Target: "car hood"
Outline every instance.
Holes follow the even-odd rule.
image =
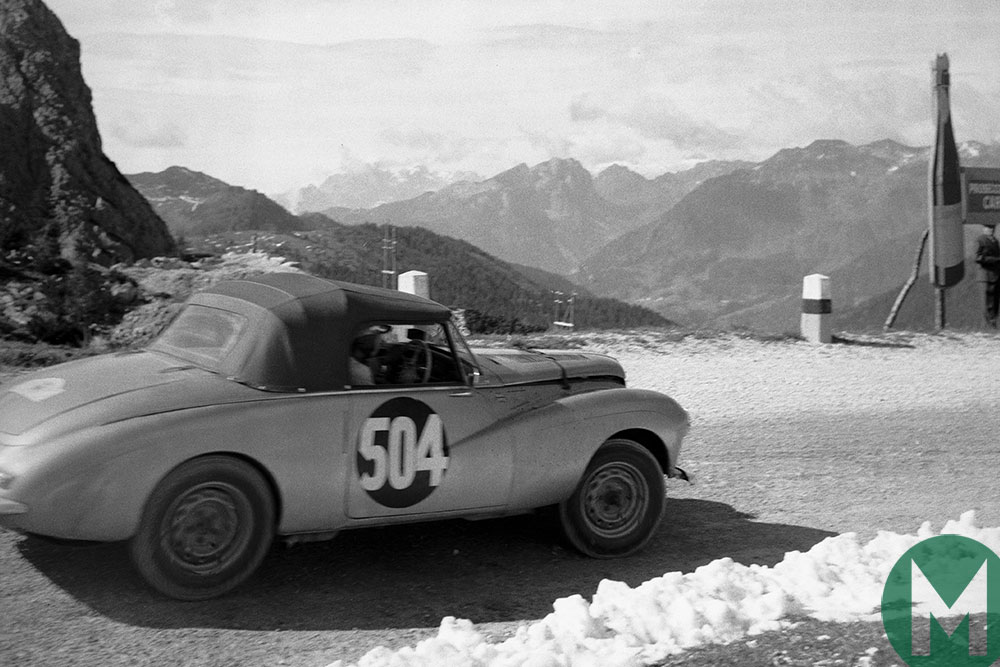
[[[167,355],[151,352],[132,352],[97,356],[54,366],[22,376],[0,386],[0,434],[17,436],[47,421],[74,410],[100,404],[99,417],[105,423],[120,419],[218,401],[221,386],[241,386],[220,379],[212,373],[183,363]],[[94,424],[90,421],[81,419],[80,427]],[[206,383],[213,385],[214,389],[206,391]]]
[[[473,351],[479,362],[480,367],[489,382],[503,385],[548,382],[583,378],[612,377],[624,381],[625,374],[621,365],[612,358],[602,354],[551,350],[493,349],[479,348]]]

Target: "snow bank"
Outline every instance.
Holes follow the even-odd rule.
[[[775,567],[741,565],[728,558],[718,559],[687,574],[671,572],[632,588],[621,582],[603,580],[589,604],[580,594],[554,601],[553,612],[540,621],[521,626],[513,637],[497,644],[486,641],[469,620],[443,618],[438,635],[394,652],[380,646],[362,657],[356,667],[629,667],[654,663],[686,649],[709,643],[722,643],[785,626],[792,615],[809,615],[822,620],[848,621],[877,619],[883,584],[896,561],[917,542],[936,535],[926,521],[913,536],[882,532],[863,546],[853,532],[826,539],[806,552],[789,552]],[[944,525],[940,534],[956,534],[974,539],[1000,553],[1000,528],[976,528],[974,511]],[[985,611],[985,599],[973,604],[974,611]],[[343,667],[341,660],[329,667]]]

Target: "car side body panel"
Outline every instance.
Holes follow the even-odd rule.
[[[356,393],[267,396],[259,400],[180,410],[121,421],[68,434],[59,439],[35,446],[0,448],[0,465],[24,473],[18,483],[32,492],[12,497],[32,509],[16,526],[24,530],[68,539],[123,540],[134,534],[143,505],[157,482],[185,460],[213,453],[231,454],[254,463],[273,484],[280,510],[277,531],[282,534],[332,531],[389,517],[398,520],[422,520],[444,514],[475,512],[498,514],[525,510],[558,502],[571,493],[593,453],[605,440],[622,431],[644,430],[655,435],[671,463],[676,460],[679,443],[688,427],[684,413],[672,400],[654,392],[619,388],[566,396],[540,408],[518,412],[467,433],[453,421],[445,427],[462,435],[451,445],[453,462],[440,492],[406,511],[350,514],[345,506],[353,484],[356,492],[355,460],[358,425],[364,415],[348,408],[359,399]],[[21,465],[14,469],[12,453],[18,453]]]

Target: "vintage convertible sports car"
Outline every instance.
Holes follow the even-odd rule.
[[[0,386],[0,526],[68,540],[127,541],[136,570],[157,590],[177,599],[207,599],[234,589],[257,569],[275,538],[331,537],[342,529],[445,518],[502,516],[556,506],[565,537],[580,551],[594,557],[624,556],[644,546],[658,527],[665,510],[665,476],[687,477],[676,464],[689,417],[673,399],[652,391],[626,388],[622,366],[607,356],[577,352],[469,349],[445,306],[407,293],[331,281],[297,273],[273,273],[252,279],[221,282],[191,298],[168,328],[146,349],[88,358],[47,368]]]

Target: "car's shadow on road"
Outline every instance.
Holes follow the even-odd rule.
[[[583,557],[564,545],[554,524],[537,515],[478,522],[452,521],[343,532],[333,541],[287,547],[277,543],[256,575],[235,592],[222,598],[198,603],[184,603],[166,599],[147,588],[132,570],[123,544],[78,547],[28,537],[19,543],[19,551],[34,567],[74,598],[116,621],[138,626],[285,630],[338,630],[435,626],[443,616],[455,616],[482,623],[539,618],[551,612],[554,599],[578,593],[589,599],[602,579],[622,580],[633,586],[669,571],[687,571],[726,555],[741,563],[775,564],[790,550],[806,550],[832,533],[800,526],[760,523],[722,503],[690,499],[673,499],[668,506],[668,518],[644,552],[626,559],[598,560]]]

